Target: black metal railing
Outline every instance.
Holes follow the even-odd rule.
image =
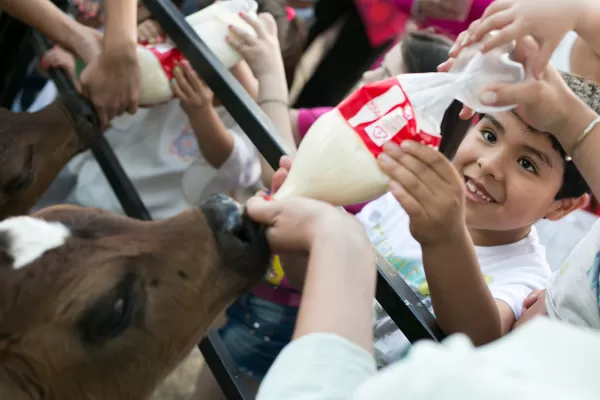
[[[254,101],[202,41],[185,21],[183,16],[170,0],[144,0],[144,4],[211,89],[272,167],[277,167],[279,159],[284,153],[278,134],[270,121]],[[397,272],[384,257],[379,256],[377,260],[378,267],[377,299],[386,311],[411,342],[423,339],[440,340],[444,337],[435,319]],[[82,139],[89,146],[127,215],[133,218],[148,220],[152,217],[102,134],[93,107],[81,96],[76,116],[81,123],[93,125],[94,135],[82,134]],[[242,375],[217,333],[212,330],[199,346],[206,362],[228,399],[252,399],[250,392],[244,385]],[[4,83],[7,76],[17,76],[15,71],[22,70],[31,62],[34,48],[39,55],[51,48],[47,40],[30,29],[24,33],[33,39],[30,43],[30,58],[23,57],[9,64],[0,65]],[[26,36],[16,36],[12,33],[22,27],[10,18],[0,15],[0,21],[10,27],[0,26],[0,49],[11,46],[11,42]],[[76,93],[73,84],[63,71],[52,70],[48,73],[61,93]],[[21,80],[1,87],[0,97],[5,108],[16,95],[14,85],[23,83],[24,74]],[[54,0],[64,10],[69,5],[65,0]]]

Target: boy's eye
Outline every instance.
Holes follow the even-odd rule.
[[[537,173],[537,169],[534,164],[530,160],[526,158],[523,158],[518,161],[518,162],[521,167],[526,170],[533,173]]]
[[[496,143],[497,139],[496,135],[491,131],[489,130],[483,130],[482,129],[481,134],[484,139],[485,140],[491,143]]]

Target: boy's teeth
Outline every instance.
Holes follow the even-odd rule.
[[[469,180],[471,179],[467,179],[466,184],[467,189],[473,194],[474,194],[479,197],[483,200],[487,202],[493,202],[493,198],[492,200],[489,196],[487,196],[477,189],[475,185]]]

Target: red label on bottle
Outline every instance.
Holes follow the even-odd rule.
[[[423,143],[438,148],[442,138],[418,130],[413,108],[398,79],[390,78],[385,80],[366,85],[359,89],[339,104],[337,108],[348,123],[361,138],[371,153],[376,157],[382,152],[381,147],[389,141],[399,144],[403,141],[408,139]]]
[[[183,55],[180,50],[173,46],[166,43],[160,43],[156,44],[143,44],[143,46],[153,53],[161,65],[168,79],[171,80],[173,77],[173,70],[178,63],[179,63],[186,58]]]

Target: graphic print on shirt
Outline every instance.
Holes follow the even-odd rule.
[[[591,282],[591,289],[596,295],[599,306],[600,304],[600,299],[599,282],[600,276],[599,278],[600,270],[600,252],[598,252],[594,258],[593,263],[591,267],[587,272],[588,278]]]
[[[378,223],[367,231],[368,235],[371,242],[381,255],[385,257],[392,266],[399,274],[413,291],[415,292],[421,301],[429,310],[435,316],[431,302],[430,293],[423,266],[422,259],[409,258],[396,254],[393,247],[389,242],[386,234],[380,223]],[[488,275],[484,275],[484,279],[488,285],[493,283],[493,278]]]
[[[186,124],[180,133],[170,145],[169,148],[169,153],[170,153],[179,157],[184,161],[189,162],[193,161],[200,156],[200,152],[196,138],[193,130],[190,125],[191,124]]]
[[[380,223],[375,224],[367,233],[371,242],[381,255],[385,257],[388,261],[417,295],[423,304],[433,313],[429,291],[421,259],[408,258],[395,254],[393,246],[389,242],[387,236]]]

